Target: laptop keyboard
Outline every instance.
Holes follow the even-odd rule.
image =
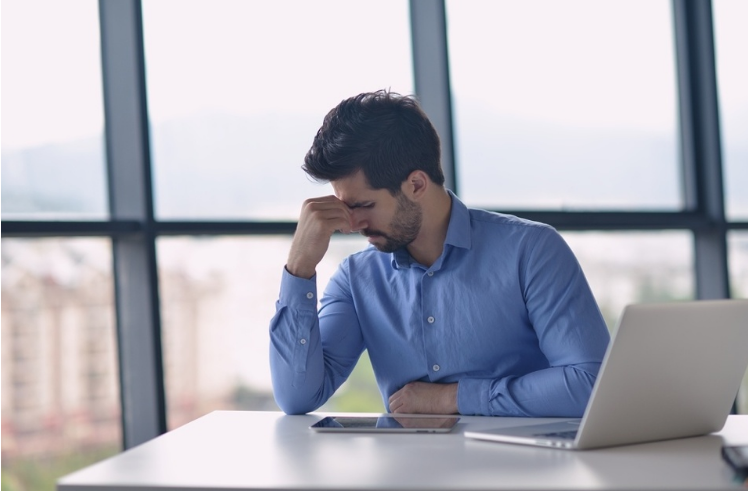
[[[566,431],[553,432],[536,434],[534,436],[538,437],[542,437],[563,439],[574,440],[577,434],[577,430],[570,430]]]

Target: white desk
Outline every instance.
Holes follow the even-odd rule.
[[[526,423],[528,419],[508,418],[464,417],[451,434],[345,434],[315,433],[307,428],[321,415],[288,416],[273,412],[248,412],[219,411],[210,414],[137,447],[65,477],[58,482],[58,490],[191,490],[296,490],[347,489],[386,490],[579,489],[741,489],[729,468],[720,458],[721,444],[748,444],[748,416],[731,416],[722,432],[709,436],[589,451],[569,451],[503,444],[466,439],[462,434],[466,428],[488,428]]]

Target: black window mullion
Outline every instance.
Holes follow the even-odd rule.
[[[686,209],[695,211],[705,217],[710,225],[694,231],[694,252],[696,287],[696,297],[700,299],[730,298],[727,258],[727,225],[725,219],[719,120],[711,2],[707,0],[673,0],[674,22],[680,115],[681,145]]]
[[[113,220],[135,221],[140,224],[140,233],[112,237],[115,293],[124,447],[129,448],[144,442],[166,431],[166,418],[156,255],[146,98],[141,8],[140,0],[99,0],[100,14],[108,181],[110,213]]]
[[[446,25],[446,17],[444,0],[410,0],[410,9],[411,31],[415,92],[423,108],[436,128],[441,140],[442,165],[446,180],[445,185],[459,195],[455,162],[453,134],[453,125]]]

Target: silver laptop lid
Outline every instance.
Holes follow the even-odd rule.
[[[735,398],[748,363],[748,300],[717,300],[631,305],[625,309],[605,357],[576,441],[576,448],[588,448],[700,435],[719,430],[723,427]]]

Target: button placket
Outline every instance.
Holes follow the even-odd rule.
[[[423,315],[431,309],[431,314],[422,317],[426,322],[429,329],[424,334],[428,340],[426,350],[426,355],[427,359],[431,358],[431,366],[427,365],[433,379],[439,378],[437,374],[441,369],[440,365],[432,361],[439,356],[440,350],[438,344],[438,340],[434,337],[437,333],[436,314],[440,312],[433,310],[435,306],[432,301],[427,301],[427,299],[433,300],[429,294],[436,287],[435,283],[428,280],[434,276],[435,271],[427,271],[423,277],[421,283],[423,290]]]

